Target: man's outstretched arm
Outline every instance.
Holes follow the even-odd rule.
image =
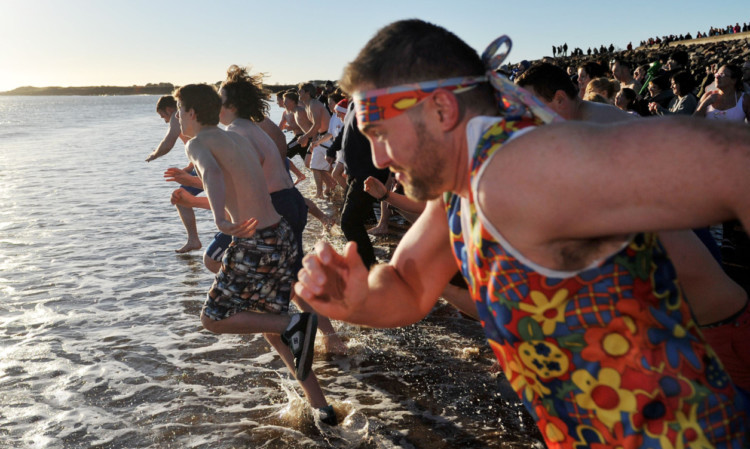
[[[169,128],[167,133],[155,150],[147,157],[146,162],[149,162],[169,153],[176,143],[177,139],[180,137],[181,131],[178,118],[174,114],[169,123]]]
[[[376,265],[368,272],[356,250],[356,244],[349,242],[343,254],[338,254],[328,243],[320,242],[316,245],[316,253],[305,257],[295,292],[320,313],[331,318],[374,327],[399,327],[417,322],[429,313],[445,286],[456,271],[456,264],[450,246],[447,220],[441,200],[435,200],[428,205],[425,211],[406,234],[399,244],[390,263]]]

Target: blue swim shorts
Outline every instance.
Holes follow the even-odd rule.
[[[204,192],[202,188],[193,187],[191,186],[181,185],[181,188],[185,189],[187,191],[194,196],[196,196],[202,192]],[[198,176],[195,170],[194,169],[189,172],[188,173],[194,176]]]

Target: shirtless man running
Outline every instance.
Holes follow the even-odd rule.
[[[178,115],[182,133],[193,138],[186,144],[186,152],[203,183],[218,230],[233,237],[233,242],[226,251],[225,261],[210,290],[201,314],[201,322],[207,330],[217,333],[248,334],[260,332],[277,351],[300,383],[311,406],[321,411],[324,422],[335,425],[337,420],[333,409],[329,406],[311,369],[317,320],[315,315],[304,313],[287,316],[294,266],[299,256],[293,230],[284,218],[277,213],[271,200],[258,154],[247,140],[236,133],[224,131],[217,127],[222,102],[214,87],[194,84],[181,87],[175,95],[178,101]]]
[[[309,168],[309,159],[306,157],[309,141],[302,143],[300,140],[304,133],[303,129],[309,129],[313,127],[313,123],[308,118],[305,108],[299,104],[299,95],[293,91],[287,91],[284,95],[284,106],[286,111],[289,115],[286,117],[293,119],[296,127],[291,127],[296,136],[288,143],[287,157],[291,160],[297,154],[305,161],[305,165]]]
[[[327,133],[330,120],[330,115],[324,104],[315,98],[316,90],[315,86],[310,83],[301,83],[298,89],[300,102],[304,105],[307,117],[311,123],[310,127],[306,128],[299,123],[306,132],[299,139],[300,144],[304,147],[311,143],[318,138],[323,136]],[[331,144],[315,146],[312,150],[308,150],[308,154],[306,158],[306,164],[313,172],[316,188],[316,198],[324,198],[322,188],[324,182],[327,188],[326,193],[332,192],[336,185],[336,182],[331,175],[329,171],[331,167],[326,158],[326,151]]]
[[[185,144],[189,138],[181,134],[179,122],[176,116],[177,108],[175,99],[170,95],[164,95],[158,100],[156,110],[159,115],[169,126],[168,132],[154,151],[146,158],[147,163],[169,153],[179,137]],[[174,251],[178,253],[185,253],[202,248],[201,242],[198,235],[195,214],[192,207],[181,205],[175,205],[187,234],[187,242],[180,248]],[[191,164],[182,169],[170,168],[165,173],[165,177],[170,178],[175,170],[185,173],[184,181],[178,190],[182,189],[194,197],[203,191],[201,187],[189,183],[190,177],[195,175]]]

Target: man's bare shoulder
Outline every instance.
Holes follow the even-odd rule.
[[[198,137],[192,137],[185,145],[185,149],[188,155],[195,154],[199,152],[208,150],[209,148],[204,138]]]
[[[231,141],[233,145],[239,148],[245,148],[249,149],[253,147],[252,146],[250,140],[241,134],[232,130],[228,129],[225,133],[226,137]]]
[[[232,123],[227,126],[226,130],[228,133],[232,133],[237,134],[241,136],[245,136],[250,134],[250,129],[248,123],[249,121],[234,120]]]
[[[593,102],[583,101],[583,115],[582,120],[594,123],[612,123],[633,120],[638,118],[612,105]]]

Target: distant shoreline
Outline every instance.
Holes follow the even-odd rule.
[[[57,86],[47,87],[39,87],[27,86],[19,87],[10,91],[0,92],[0,96],[101,96],[124,95],[168,95],[173,93],[176,87],[172,84],[168,83],[160,83],[158,84],[148,84],[144,86],[94,86],[72,87],[61,87]],[[274,93],[292,88],[296,88],[296,85],[263,85],[268,92]]]
[[[61,87],[57,86],[49,87],[41,87],[25,86],[4,92],[0,92],[0,95],[7,96],[96,96],[119,95],[163,95],[172,93],[174,89],[174,85],[167,83],[161,83],[159,84],[149,84],[145,86],[95,86],[73,87]]]

